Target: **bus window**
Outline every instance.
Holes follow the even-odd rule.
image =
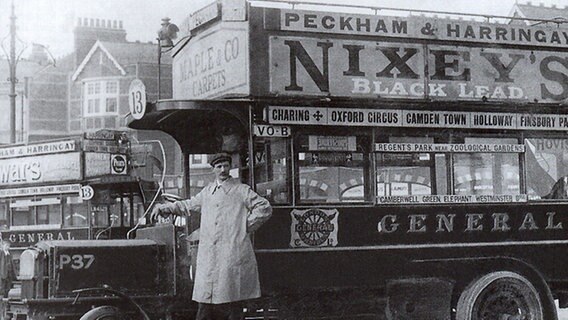
[[[495,153],[471,152],[469,153],[454,153],[453,156],[454,191],[456,195],[519,195],[521,191],[519,175],[520,170],[518,153]],[[464,144],[518,144],[517,139],[503,138],[465,138]]]
[[[122,220],[123,226],[130,226],[131,224],[131,199],[130,197],[125,195],[124,197],[123,195],[122,210]]]
[[[138,221],[143,215],[145,211],[142,197],[140,195],[134,194],[132,197],[133,204],[132,206],[133,212],[132,214],[133,220],[130,225],[132,226],[136,224]]]
[[[37,213],[37,224],[56,224],[61,225],[61,204],[52,204],[50,205],[41,205],[36,207]]]
[[[262,196],[266,198],[273,204],[285,204],[290,203],[290,188],[291,186],[289,177],[290,155],[289,139],[277,138],[268,138],[255,145],[255,179],[257,192]]]
[[[90,209],[91,211],[91,225],[95,227],[104,227],[109,225],[109,209],[107,205],[103,205],[101,204],[99,205],[91,205]]]
[[[134,218],[137,222],[138,216],[138,210],[143,207],[142,198],[139,196],[126,193],[125,194],[117,193],[109,193],[109,197],[103,197],[103,199],[108,202],[96,204],[94,202],[91,206],[92,226],[97,227],[106,227],[110,226],[115,227],[125,226],[123,227],[131,226],[131,197],[135,198],[134,207],[134,211],[135,215]]]
[[[125,226],[134,226],[143,215],[144,213],[144,205],[143,200],[141,196],[133,193],[131,197],[125,199],[127,206],[126,204],[128,218],[125,218]],[[129,220],[132,218],[132,221]]]
[[[128,194],[124,194],[120,197],[116,197],[115,202],[116,213],[111,214],[111,219],[116,219],[116,221],[113,220],[113,225],[116,226],[122,222],[122,226],[134,226],[131,223],[131,214],[133,208],[134,212],[134,214],[137,210],[137,206],[135,201],[132,209],[131,206],[132,199],[132,195]],[[133,216],[134,221],[138,221],[136,215]],[[121,208],[120,214],[118,209]]]
[[[447,163],[446,156],[442,154],[423,152],[387,152],[392,151],[400,150],[399,146],[410,144],[430,144],[434,143],[434,139],[430,137],[389,137],[385,140],[388,142],[384,148],[386,152],[376,152],[376,159],[377,189],[377,196],[402,196],[421,195],[448,194],[447,179]],[[377,141],[386,141],[378,136]]]
[[[111,202],[109,203],[110,215],[110,221],[107,221],[107,223],[111,223],[113,227],[114,226],[120,226],[123,218],[124,216],[127,212],[124,207],[124,202],[122,201],[122,197],[114,195],[113,194]],[[109,225],[111,224],[106,224]]]
[[[368,158],[369,142],[369,137],[352,135],[334,136],[304,135],[299,137],[299,149],[297,154],[299,178],[299,201],[306,203],[326,203],[349,202],[360,202],[369,201],[369,184],[368,180],[369,174]]]
[[[9,224],[8,223],[8,207],[7,203],[0,203],[0,229],[7,229]]]
[[[33,207],[29,206],[20,205],[16,202],[13,202],[11,206],[12,219],[11,226],[18,226],[31,225],[35,224],[34,221],[34,212]]]
[[[64,215],[63,224],[66,227],[84,227],[88,226],[88,219],[87,215],[88,211],[88,206],[87,202],[83,202],[80,197],[67,197],[66,202],[63,207],[63,217]]]
[[[568,139],[540,138],[525,139],[526,152],[525,150],[525,158],[527,194],[530,200],[545,199],[568,199],[565,183],[562,178],[568,175]]]
[[[15,200],[11,201],[12,226],[39,225],[45,225],[49,224],[56,225],[61,225],[61,198],[55,197],[34,197],[32,198]]]

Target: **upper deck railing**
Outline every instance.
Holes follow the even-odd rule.
[[[508,23],[509,20],[535,22],[532,24],[539,24],[550,23],[558,26],[568,23],[568,18],[564,17],[559,17],[548,19],[524,17],[516,17],[497,15],[470,13],[462,13],[458,12],[416,9],[376,6],[351,4],[325,3],[310,1],[262,0],[248,0],[254,6],[283,8],[282,6],[293,9],[300,9],[320,11],[339,10],[346,11],[354,13],[365,13],[356,10],[365,10],[376,15],[387,12],[394,15],[403,14],[413,15],[417,14],[422,15],[444,15],[448,18],[461,19],[468,18],[476,20],[480,18],[489,23]],[[497,21],[501,19],[505,21]]]

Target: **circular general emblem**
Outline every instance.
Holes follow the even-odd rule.
[[[335,227],[332,221],[337,213],[327,215],[324,211],[317,209],[311,209],[299,214],[293,213],[298,222],[295,228],[301,240],[308,245],[313,246],[318,246],[326,242],[330,235],[335,229]]]

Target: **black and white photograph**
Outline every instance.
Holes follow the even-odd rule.
[[[568,320],[568,0],[351,0],[0,0],[0,320]]]

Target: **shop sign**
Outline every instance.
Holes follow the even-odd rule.
[[[341,108],[308,107],[268,106],[268,122],[272,124],[326,125],[343,126],[405,127],[452,128],[480,129],[541,130],[564,131],[568,130],[568,115],[556,114],[521,113],[475,112],[441,111],[433,111],[381,109]]]
[[[84,152],[85,162],[85,175],[87,178],[111,174],[111,167],[110,163],[111,153],[93,152]]]
[[[338,218],[339,212],[335,209],[312,209],[300,210],[294,209],[291,213],[291,239],[290,246],[294,248],[301,247],[333,247],[338,245]]]
[[[514,24],[503,24],[422,17],[399,17],[314,11],[289,10],[285,9],[279,11],[279,19],[272,19],[281,23],[273,27],[269,23],[269,28],[287,31],[368,36],[406,38],[497,44],[527,45],[543,47],[566,47],[568,43],[568,30],[549,25],[530,26]]]
[[[72,152],[70,153],[42,155],[38,156],[4,159],[0,160],[0,186],[5,186],[23,184],[40,183],[73,180],[81,180],[81,167],[80,152]]]
[[[73,151],[77,151],[78,145],[75,140],[64,140],[62,141],[50,142],[46,143],[32,144],[20,146],[6,147],[0,148],[0,159],[28,156],[45,154],[66,152]]]
[[[248,95],[250,91],[249,85],[248,36],[248,31],[246,24],[235,22],[230,23],[225,22],[192,40],[173,57],[173,99],[200,99],[239,95],[240,96]]]
[[[452,46],[413,44],[390,42],[360,41],[341,39],[323,39],[273,36],[269,38],[270,48],[270,93],[281,95],[304,95],[374,98],[392,98],[479,101],[504,101],[556,103],[568,100],[568,53],[558,52],[496,48],[479,48]]]
[[[126,134],[124,133],[126,132],[113,130],[105,129],[95,131],[91,132],[85,132],[84,134],[84,138],[88,140],[99,140],[114,141],[118,139],[121,135]]]
[[[69,194],[67,193],[78,194],[81,190],[81,184],[68,184],[64,185],[56,185],[46,186],[30,187],[22,188],[0,189],[0,198],[14,197],[25,196],[42,195],[57,194]]]
[[[8,242],[12,248],[19,247],[27,247],[40,241],[49,240],[75,240],[88,239],[88,228],[82,228],[78,229],[66,229],[44,230],[19,230],[1,231],[0,234],[2,240]]]

